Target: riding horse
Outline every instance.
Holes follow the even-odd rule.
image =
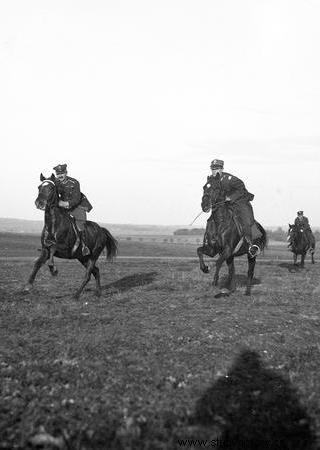
[[[49,266],[52,275],[57,275],[57,270],[53,261],[53,256],[66,259],[77,259],[86,269],[85,277],[75,294],[74,298],[78,299],[93,273],[96,283],[96,295],[100,297],[101,293],[100,275],[98,267],[96,265],[97,260],[104,248],[106,248],[107,255],[107,259],[111,259],[117,255],[117,241],[108,230],[91,221],[86,221],[85,225],[86,243],[90,251],[89,255],[83,256],[81,247],[81,237],[74,220],[66,210],[58,206],[59,198],[53,173],[50,178],[45,178],[41,173],[40,178],[41,183],[38,187],[38,196],[35,202],[37,208],[45,211],[44,226],[41,237],[41,253],[35,262],[33,269],[25,289],[26,292],[30,291],[37,274],[42,265],[50,259]],[[49,245],[47,238],[49,233],[55,237],[55,243]]]
[[[305,258],[308,251],[310,251],[312,264],[314,264],[315,243],[311,243],[307,235],[306,230],[294,224],[289,224],[287,239],[290,243],[290,250],[293,254],[294,265],[297,265],[297,259],[298,255],[301,255],[301,260],[300,265],[303,269],[304,266]]]
[[[212,257],[218,254],[219,256],[216,262],[216,268],[213,281],[214,286],[218,285],[220,270],[225,260],[228,267],[228,278],[227,283],[228,289],[221,290],[217,297],[222,296],[227,296],[236,289],[234,258],[240,256],[247,254],[248,260],[248,267],[246,289],[245,295],[250,295],[256,260],[256,256],[252,256],[249,251],[249,245],[244,238],[240,225],[229,203],[225,201],[225,193],[221,191],[221,187],[219,183],[216,185],[205,185],[201,204],[203,212],[209,212],[211,208],[211,215],[208,220],[203,245],[197,249],[200,265],[200,269],[205,273],[209,273],[209,268],[204,262],[203,254]],[[267,236],[265,230],[256,220],[252,228],[253,236],[253,244],[258,246],[260,250],[265,249],[267,242]]]

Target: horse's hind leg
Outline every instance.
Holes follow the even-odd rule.
[[[98,267],[96,266],[94,266],[92,270],[92,274],[94,275],[96,283],[96,296],[100,297],[101,295],[101,289],[100,276],[100,272]]]
[[[88,259],[90,260],[85,261],[81,259],[78,260],[86,267],[86,273],[84,279],[79,288],[74,295],[74,299],[78,300],[84,288],[89,281],[95,265],[96,260]]]
[[[248,264],[247,281],[245,295],[250,296],[251,294],[251,289],[254,273],[255,266],[256,262],[256,258],[252,258],[252,257],[248,255]]]
[[[228,267],[229,274],[228,277],[227,286],[230,291],[230,292],[234,292],[236,290],[235,275],[234,256],[232,256],[226,260]]]
[[[58,270],[54,262],[54,258],[55,248],[50,247],[50,254],[48,262],[48,266],[51,274],[53,276],[57,276],[58,274]]]
[[[219,277],[219,273],[223,263],[225,260],[225,255],[223,254],[221,254],[217,260],[216,263],[216,268],[213,281],[213,285],[216,286],[218,285]]]
[[[99,268],[95,265],[94,266],[92,269],[92,273],[95,278],[96,284],[96,296],[100,297],[102,288],[101,289],[100,274]],[[85,267],[87,268],[88,264],[88,261],[79,260],[84,266]],[[91,276],[90,274],[89,281]]]
[[[315,263],[314,256],[314,249],[312,249],[311,252],[311,261],[313,265]]]
[[[49,253],[48,249],[44,248],[42,248],[40,256],[37,259],[34,264],[34,266],[31,274],[26,285],[23,290],[24,292],[28,292],[32,289],[34,281],[38,272],[42,265],[46,262],[49,257]]]

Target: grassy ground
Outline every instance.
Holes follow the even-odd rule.
[[[320,276],[318,265],[307,264],[304,270],[291,271],[291,264],[276,260],[277,252],[274,248],[274,261],[258,261],[252,297],[243,296],[247,260],[241,258],[236,261],[238,291],[229,298],[215,299],[210,275],[201,274],[195,261],[119,260],[113,264],[100,260],[103,295],[98,300],[94,295],[93,280],[78,303],[70,298],[82,279],[83,270],[79,263],[71,261],[57,261],[60,272],[57,278],[52,278],[46,267],[41,270],[32,293],[23,296],[20,291],[31,270],[30,261],[0,260],[0,317],[1,321],[0,360],[1,383],[0,430],[0,448],[123,449],[167,449],[216,447],[227,448],[317,449],[320,442],[320,381],[319,310]]]

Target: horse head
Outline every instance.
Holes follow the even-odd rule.
[[[55,182],[55,177],[53,174],[47,179],[41,172],[40,179],[41,183],[38,187],[38,195],[35,201],[36,207],[41,210],[45,210],[48,206],[52,206],[57,203],[58,199]]]
[[[210,177],[205,185],[204,184],[203,191],[203,195],[201,205],[203,211],[208,213],[210,209],[212,209],[218,204],[224,203],[225,202],[221,202],[222,197],[221,194],[221,186],[219,182],[212,177]]]

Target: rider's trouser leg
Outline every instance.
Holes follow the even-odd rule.
[[[77,227],[79,231],[81,236],[82,246],[82,253],[85,257],[86,256],[90,254],[90,251],[87,245],[87,241],[85,225],[86,219],[86,212],[83,208],[79,207],[76,207],[71,213],[71,215],[75,218]]]
[[[239,220],[242,227],[242,231],[245,239],[249,245],[249,251],[252,256],[254,256],[260,252],[260,250],[258,246],[252,244],[252,227],[255,221],[252,207],[249,201],[238,201],[240,202],[235,202],[234,207],[237,217]]]
[[[247,241],[251,244],[252,240],[252,230],[251,228],[254,223],[254,219],[253,210],[251,204],[247,201],[238,201],[240,202],[235,202],[234,207],[234,208],[236,215],[240,222],[242,228],[243,234]]]

